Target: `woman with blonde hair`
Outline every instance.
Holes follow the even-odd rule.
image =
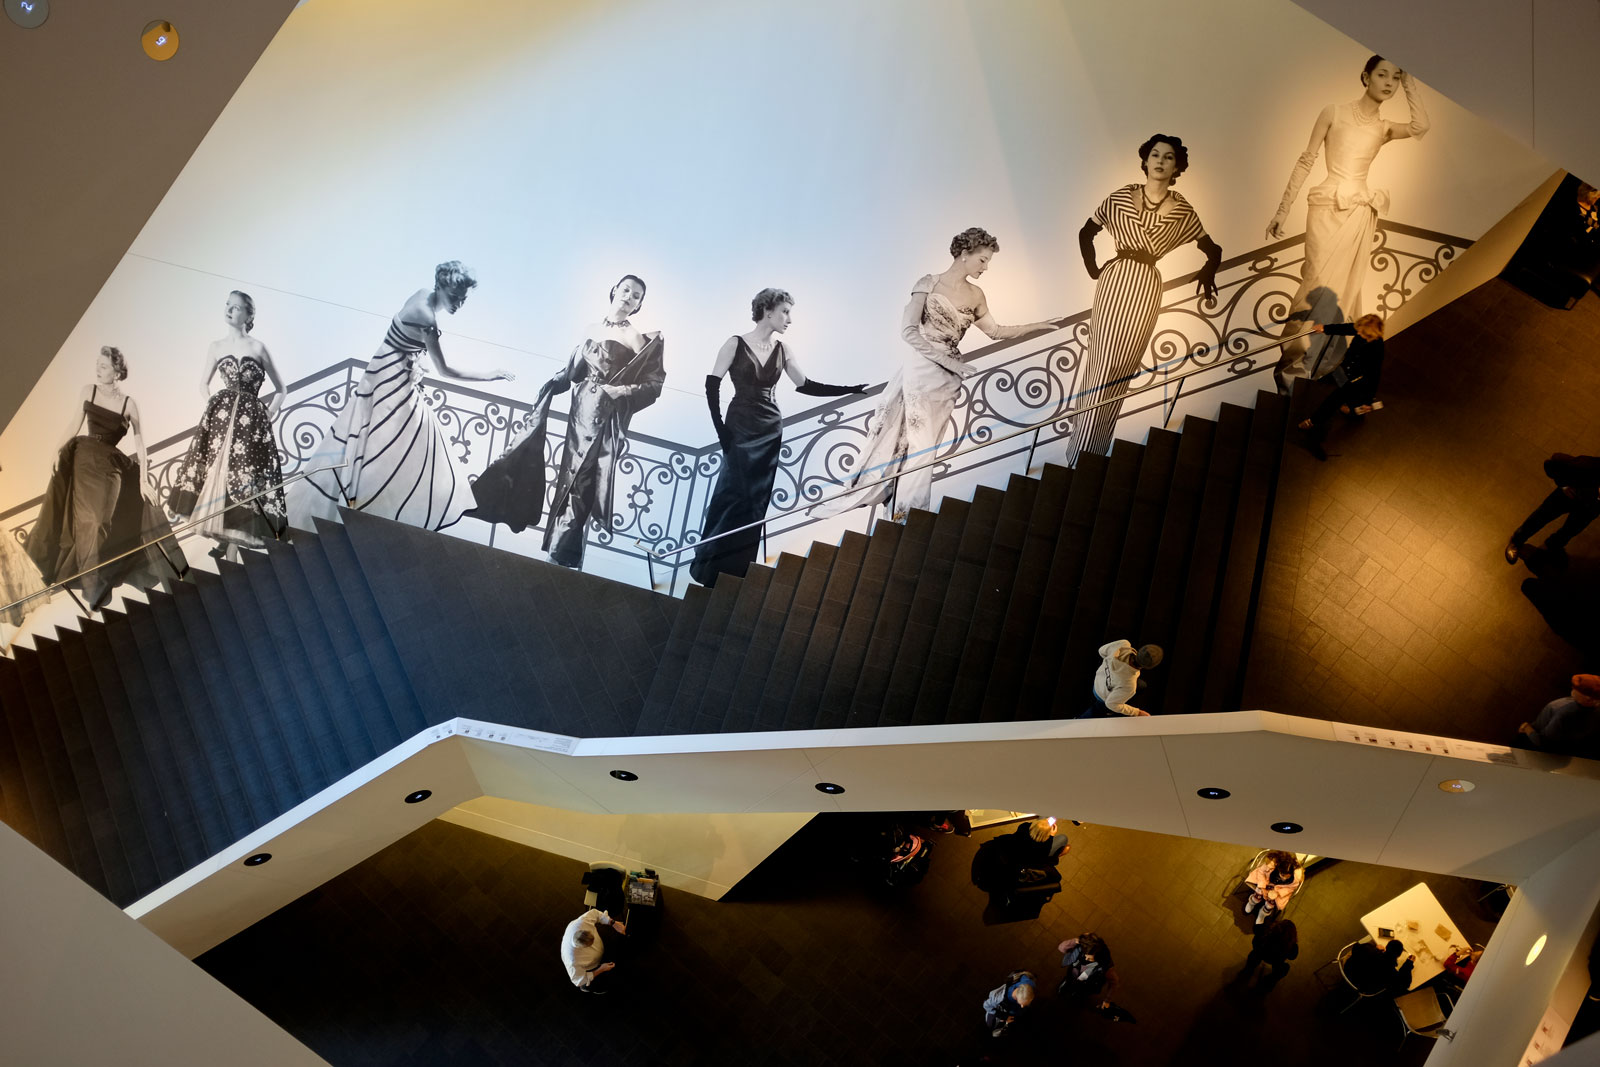
[[[1384,356],[1383,321],[1378,315],[1368,314],[1351,323],[1318,324],[1313,327],[1313,332],[1336,336],[1350,336],[1352,340],[1342,362],[1318,380],[1331,383],[1334,388],[1309,417],[1299,423],[1297,428],[1306,432],[1305,447],[1321,462],[1328,458],[1323,446],[1335,411],[1357,420],[1383,405],[1376,399]]]

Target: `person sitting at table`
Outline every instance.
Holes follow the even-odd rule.
[[[625,923],[612,920],[609,913],[592,908],[566,926],[560,955],[573,984],[582,991],[601,994],[607,989],[596,987],[597,981],[615,969],[615,962],[601,962],[606,950],[596,928],[600,925],[608,925],[619,935],[626,935]],[[609,979],[602,985],[609,986]]]
[[[1245,880],[1253,891],[1243,908],[1248,914],[1260,907],[1255,920],[1257,925],[1264,923],[1268,917],[1281,911],[1303,884],[1304,872],[1293,853],[1272,849],[1266,853],[1261,864],[1249,873]]]
[[[1410,988],[1415,959],[1414,955],[1409,955],[1403,963],[1399,962],[1405,946],[1398,940],[1389,940],[1381,951],[1373,941],[1363,940],[1355,945],[1343,967],[1344,975],[1361,992],[1367,994],[1389,993],[1398,995]]]

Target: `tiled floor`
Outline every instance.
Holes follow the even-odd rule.
[[[1323,464],[1296,446],[1285,457],[1244,704],[1294,714],[1506,744],[1519,724],[1564,690],[1574,670],[1597,667],[1594,605],[1600,585],[1600,525],[1573,542],[1570,570],[1523,586],[1528,570],[1506,565],[1500,555],[1511,531],[1552,488],[1540,465],[1553,452],[1600,452],[1594,406],[1600,395],[1600,299],[1590,293],[1571,311],[1557,311],[1496,280],[1389,341],[1381,393],[1386,406],[1359,426],[1336,426]],[[1528,594],[1554,601],[1559,635]],[[1575,628],[1560,611],[1588,600]]]
[[[1359,916],[1422,879],[1414,873],[1337,861],[1316,866],[1289,914],[1300,930],[1302,953],[1287,978],[1269,993],[1245,987],[1235,980],[1250,942],[1237,881],[1253,850],[1095,826],[1073,830],[1063,889],[1037,920],[986,926],[984,896],[967,881],[972,856],[981,838],[936,837],[932,868],[923,884],[897,892],[865,885],[840,845],[845,816],[819,817],[721,903],[669,892],[662,929],[630,965],[634,985],[602,999],[578,994],[567,982],[556,955],[563,926],[581,910],[580,864],[440,822],[431,824],[203,956],[199,963],[336,1065],[619,1064],[966,1064],[984,1062],[1151,1065],[1249,1062],[1270,1048],[1279,1064],[1418,1064],[1432,1043],[1413,1037],[1396,1053],[1400,1030],[1386,1001],[1369,1001],[1340,1016],[1347,999],[1335,970],[1316,969],[1360,933]],[[1140,1020],[1131,1026],[1070,1009],[1056,997],[1057,942],[1087,928],[1107,938],[1123,982],[1114,997]],[[1024,967],[1038,971],[1044,994],[1019,1032],[997,1042],[982,1032],[980,1002],[1009,970]],[[1426,876],[1450,915],[1475,942],[1486,941],[1494,921],[1476,882]]]

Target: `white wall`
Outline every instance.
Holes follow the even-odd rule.
[[[611,862],[635,871],[649,866],[658,872],[664,885],[717,900],[813,817],[811,813],[691,814],[595,814],[550,807],[486,795],[464,803],[440,816],[442,820],[587,863]]]
[[[509,392],[528,399],[604,307],[604,292],[622,271],[643,273],[651,289],[638,323],[667,333],[668,394],[634,423],[637,431],[700,444],[711,439],[699,382],[721,340],[745,326],[751,293],[774,283],[798,295],[792,345],[816,379],[887,379],[900,359],[899,314],[913,280],[946,265],[949,236],[970,224],[990,228],[1003,247],[983,284],[1002,323],[1075,313],[1089,307],[1092,288],[1078,258],[1077,227],[1112,188],[1139,178],[1135,148],[1152,131],[1177,132],[1193,147],[1192,169],[1178,184],[1228,255],[1256,248],[1319,109],[1357,96],[1365,49],[1285,0],[1091,2],[932,0],[756,5],[690,0],[625,0],[577,5],[561,0],[483,0],[442,10],[425,0],[319,0],[293,12],[0,440],[0,510],[40,493],[75,395],[100,344],[118,343],[133,365],[128,385],[156,439],[193,425],[201,409],[198,368],[229,288],[244,287],[257,298],[259,335],[291,380],[348,357],[368,358],[397,306],[447,257],[473,263],[483,284],[446,328],[446,351],[466,366],[509,365],[521,375]],[[1422,142],[1389,145],[1373,167],[1373,184],[1391,189],[1395,220],[1471,238],[1481,234],[1551,171],[1549,163],[1430,90],[1433,131]],[[1163,262],[1168,278],[1196,268],[1201,259],[1191,246]],[[1302,225],[1303,196],[1288,225]]]
[[[128,1067],[254,1067],[292,1067],[325,1063],[290,1035],[126,915],[7,826],[0,824],[0,945],[4,960],[0,975],[0,1061],[30,1067],[77,1067],[114,1063]]]

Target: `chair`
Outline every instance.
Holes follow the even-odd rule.
[[[627,873],[625,868],[615,863],[599,862],[590,864],[589,871],[582,880],[586,888],[583,905],[587,908],[597,907],[599,897],[596,886],[602,891],[620,890],[626,882]],[[613,871],[618,872],[613,886],[605,883],[612,881],[609,877],[595,878],[595,873],[602,871]]]
[[[1398,1048],[1403,1047],[1405,1039],[1414,1034],[1418,1036],[1437,1040],[1441,1035],[1454,1004],[1448,994],[1441,990],[1428,986],[1394,997],[1394,1005],[1403,1028],[1403,1033]]]
[[[1290,898],[1270,916],[1270,920],[1285,916],[1300,892],[1304,887],[1307,870],[1313,860],[1322,857],[1313,857],[1306,854],[1295,853],[1298,877]],[[1259,849],[1237,880],[1241,883],[1264,862],[1269,849]],[[1255,889],[1246,883],[1246,888],[1253,893]]]
[[[1340,977],[1348,987],[1356,993],[1355,998],[1341,1010],[1340,1014],[1347,1012],[1362,1000],[1384,995],[1389,990],[1379,989],[1370,991],[1364,990],[1349,977],[1345,970],[1345,965],[1357,945],[1371,943],[1372,939],[1369,935],[1342,947],[1331,962],[1338,967]]]

